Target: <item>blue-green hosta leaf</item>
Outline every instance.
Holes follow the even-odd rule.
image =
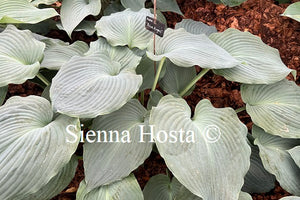
[[[164,37],[157,37],[156,42],[156,55],[153,54],[153,38],[150,42],[148,46],[147,53],[148,57],[153,60],[158,61],[165,57],[169,58],[173,63],[179,66],[184,67],[190,67],[195,65],[199,65],[203,68],[209,68],[216,69],[227,68],[231,68],[239,64],[239,62],[223,49],[210,40],[205,34],[197,35],[192,34],[187,32],[183,29],[179,29],[175,30],[168,28],[165,32]]]
[[[284,197],[279,200],[300,200],[300,197],[296,196],[286,196],[288,197]]]
[[[53,105],[54,110],[61,113],[82,118],[94,118],[99,115],[107,114],[117,110],[120,108],[135,95],[142,83],[142,76],[136,74],[135,69],[141,58],[133,54],[125,54],[129,57],[124,57],[124,61],[128,60],[132,64],[128,65],[124,65],[116,60],[112,60],[108,52],[106,51],[99,51],[85,57],[73,56],[69,62],[62,66],[58,73],[53,79],[52,85],[50,89],[50,95]]]
[[[57,175],[52,178],[48,183],[36,192],[32,194],[24,195],[22,194],[15,199],[22,200],[48,200],[52,198],[58,194],[65,188],[67,187],[73,178],[75,174],[78,163],[78,159],[74,156],[73,156],[68,164],[67,164],[59,171]]]
[[[147,183],[143,191],[144,197],[145,200],[202,200],[201,198],[195,195],[188,190],[174,177],[172,178],[172,182],[168,176],[162,174],[158,174],[160,175],[153,176]]]
[[[2,86],[4,87],[0,87],[0,107],[2,105],[4,101],[8,90],[8,86]]]
[[[245,177],[244,178],[244,184],[242,190],[242,191],[250,193],[263,193],[268,192],[275,187],[275,177],[267,171],[265,169],[259,155],[259,150],[257,146],[250,143],[251,151],[252,149],[250,160],[250,168]]]
[[[144,142],[141,142],[141,128],[138,126],[144,126],[143,131],[149,133],[148,119],[145,120],[147,110],[140,104],[138,100],[134,99],[131,100],[120,109],[110,114],[98,117],[93,121],[92,128],[93,132],[101,131],[105,131],[105,133],[100,134],[101,138],[92,137],[92,141],[87,141],[84,146],[84,154],[83,154],[85,173],[85,179],[88,189],[92,190],[102,185],[106,185],[126,177],[135,169],[144,162],[146,158],[150,155],[152,148],[152,144],[149,136],[143,139]],[[111,130],[115,133],[110,133]]]
[[[34,78],[40,69],[40,65],[39,61],[43,58],[43,52],[45,48],[45,44],[34,39],[30,31],[20,31],[15,26],[9,25],[4,31],[0,33],[0,72],[0,87],[5,86],[11,83],[18,84],[22,84],[28,79]]]
[[[300,87],[295,84],[295,82],[286,80],[281,81],[273,84],[267,85],[241,85],[241,93],[243,101],[246,103],[246,109],[254,123],[262,128],[267,132],[271,134],[280,136],[286,138],[300,138],[300,120],[299,122],[300,114]]]
[[[58,13],[52,8],[38,9],[27,0],[1,0],[0,3],[0,23],[27,23],[34,24],[40,22],[44,20],[58,15]]]
[[[59,70],[61,66],[69,61],[72,57],[76,55],[81,56],[88,51],[89,47],[88,46],[85,42],[79,41],[77,41],[70,45],[68,45],[60,43],[52,43],[52,45],[48,46],[47,47],[44,53],[44,57],[41,64],[41,67],[50,69],[51,70]]]
[[[107,52],[111,60],[115,61],[121,64],[122,68],[124,68],[126,66],[131,66],[135,68],[140,62],[141,58],[142,57],[138,56],[131,51],[128,47],[114,47],[109,44],[104,38],[98,38],[98,40],[90,43],[90,48],[86,55],[90,55],[96,52],[100,52],[105,51]]]
[[[73,134],[79,138],[80,133],[79,120],[76,118],[72,118],[67,116],[61,115],[54,117],[49,100],[36,96],[30,96],[28,97],[11,97],[4,105],[0,107],[0,194],[0,199],[18,199],[17,197],[38,192],[42,188],[54,177],[58,174],[61,169],[68,163],[77,147],[79,140],[74,141]],[[72,126],[70,130],[71,134],[67,130],[67,126]]]
[[[245,192],[241,191],[239,195],[239,196],[238,200],[252,200],[252,199],[251,195]]]
[[[122,5],[126,8],[130,8],[133,11],[138,11],[143,8],[145,7],[145,1],[147,0],[121,0]]]
[[[160,11],[170,11],[176,13],[180,15],[184,15],[183,14],[180,9],[176,1],[177,0],[157,0],[157,6]],[[153,3],[153,0],[152,1]]]
[[[131,175],[119,181],[115,182],[109,185],[105,185],[97,188],[91,191],[88,190],[85,181],[83,180],[80,184],[79,188],[77,192],[77,200],[143,200],[143,194],[139,185],[134,175]]]
[[[263,43],[261,39],[257,36],[253,35],[248,32],[242,32],[238,30],[230,28],[225,31],[221,33],[215,33],[210,35],[210,39],[230,53],[233,57],[240,61],[240,64],[230,69],[222,69],[214,70],[215,73],[219,75],[224,76],[227,80],[250,84],[268,84],[273,83],[279,81],[283,79],[292,71],[295,77],[295,70],[290,69],[285,66],[280,57],[278,50],[267,45]]]
[[[165,64],[166,70],[164,77],[160,80],[159,84],[162,89],[169,94],[179,94],[191,81],[196,75],[196,71],[195,67],[191,67],[187,68],[179,67],[175,65],[168,60],[167,60]],[[185,96],[189,95],[193,91],[194,87],[192,87],[185,95]]]
[[[101,0],[63,0],[61,8],[61,13],[60,11],[62,25],[69,36],[70,38],[73,31],[80,23],[85,17],[89,15],[93,15],[95,16],[99,14],[101,10]]]
[[[123,46],[128,45],[130,49],[136,47],[140,49],[145,49],[153,34],[145,28],[145,22],[146,16],[154,17],[148,9],[142,9],[137,12],[132,11],[129,9],[124,10],[124,11],[112,14],[109,16],[104,16],[96,23],[97,35],[105,37],[112,46]]]
[[[58,0],[28,0],[32,3],[31,4],[37,7],[38,6],[41,4],[49,5],[53,4]]]
[[[194,34],[206,34],[208,36],[213,33],[215,33],[217,32],[217,28],[216,30],[215,26],[209,26],[204,23],[199,21],[195,21],[191,19],[183,19],[179,24],[178,22],[175,26],[175,29],[183,28],[188,32]]]
[[[248,170],[250,165],[250,155],[251,151],[246,139],[247,129],[245,125],[241,123],[233,109],[229,108],[214,108],[208,100],[203,100],[196,106],[194,117],[191,119],[191,111],[185,100],[167,95],[161,99],[157,107],[152,108],[150,119],[150,124],[154,126],[154,135],[159,152],[164,159],[168,167],[177,179],[189,190],[203,199],[228,200],[238,199],[239,194],[243,184],[244,177]]]
[[[288,150],[300,144],[300,139],[289,139],[283,138],[266,133],[264,130],[254,125],[252,128],[252,135],[256,138],[254,142],[259,148],[260,153],[259,153],[263,163],[265,169],[276,176],[276,180],[280,183],[281,187],[290,193],[296,195],[300,195],[300,169],[295,162],[289,153]]]
[[[288,150],[288,151],[292,157],[295,162],[298,166],[300,169],[300,146],[297,146],[292,149]]]
[[[149,95],[149,99],[147,103],[147,109],[150,110],[153,108],[151,107],[157,106],[160,100],[163,96],[163,95],[160,91],[156,90],[155,91],[151,91]]]
[[[95,25],[96,23],[95,21],[91,21],[83,20],[83,22],[82,20],[78,26],[76,26],[76,28],[72,31],[84,31],[87,35],[92,36],[96,31]],[[56,24],[57,28],[61,30],[64,30],[63,25],[62,27],[61,23],[57,23],[59,24]]]
[[[105,16],[110,15],[117,12],[120,12],[126,9],[122,6],[122,5],[119,0],[113,0],[113,2],[112,0],[106,8],[105,8],[104,12],[103,12]]]
[[[296,2],[288,6],[284,13],[281,15],[288,17],[289,17],[299,22],[300,22],[300,2]]]
[[[154,61],[153,61],[146,56],[148,55],[144,55],[136,70],[137,74],[141,74],[143,77],[143,82],[139,90],[139,91],[143,91],[147,89],[151,89],[155,78]],[[159,80],[164,76],[166,71],[166,67],[163,67],[161,72],[160,75]],[[158,67],[158,64],[155,66]]]

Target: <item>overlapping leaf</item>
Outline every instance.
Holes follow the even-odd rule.
[[[6,86],[11,83],[20,84],[24,82],[28,79],[34,78],[40,69],[40,65],[39,61],[42,59],[45,46],[45,44],[34,39],[30,31],[23,31],[17,30],[13,25],[9,25],[4,31],[0,33],[0,44],[1,42],[0,51],[0,87]]]
[[[97,131],[104,131],[104,133],[99,134],[100,137],[95,138],[93,143],[86,142],[84,146],[84,153],[85,181],[89,190],[94,189],[102,185],[106,185],[126,177],[135,169],[144,162],[145,159],[150,155],[152,148],[152,144],[149,136],[141,136],[142,131],[149,134],[148,120],[145,118],[147,110],[136,99],[130,101],[120,109],[110,114],[98,117],[93,121],[92,130]],[[144,126],[141,130],[140,126]]]
[[[38,6],[41,4],[50,5],[55,3],[57,1],[55,0],[30,0],[28,1],[32,3],[31,4],[37,7]]]
[[[61,11],[61,19],[62,25],[69,36],[70,37],[71,37],[72,32],[80,23],[85,17],[89,15],[93,15],[95,16],[99,14],[101,10],[101,0],[65,0],[62,2]]]
[[[169,58],[173,63],[179,66],[184,67],[190,67],[195,65],[199,65],[203,68],[219,69],[226,68],[231,68],[239,64],[239,62],[223,49],[210,40],[207,36],[203,34],[199,35],[195,35],[187,32],[183,29],[179,29],[175,30],[171,29],[167,29],[163,38],[158,37],[156,40],[156,55],[153,54],[153,38],[149,44],[147,54],[152,60],[158,61],[165,57]]]
[[[199,21],[195,21],[191,19],[183,19],[181,22],[176,24],[175,29],[183,28],[188,32],[194,34],[206,34],[208,36],[213,33],[217,32],[217,28],[216,30],[215,26],[209,26],[204,23]]]
[[[34,24],[55,16],[59,14],[52,8],[38,9],[27,0],[1,0],[0,3],[0,23],[27,23]]]
[[[144,5],[146,0],[121,0],[122,5],[126,8],[129,8],[134,11],[138,11],[146,6]]]
[[[4,101],[8,90],[8,86],[2,86],[4,87],[0,87],[0,107],[2,105]]]
[[[196,71],[195,67],[191,67],[187,68],[179,67],[175,65],[168,60],[165,62],[166,72],[162,79],[160,80],[159,84],[162,89],[169,94],[179,94],[192,80],[196,75]],[[189,95],[193,91],[194,87],[193,87],[184,95]]]
[[[155,78],[155,73],[154,62],[145,55],[144,55],[141,60],[136,70],[137,74],[141,74],[143,77],[143,82],[139,90],[139,91],[143,91],[146,89],[151,89]],[[163,67],[161,72],[160,75],[159,80],[164,76],[166,71],[166,67]]]
[[[275,187],[275,177],[267,171],[265,169],[259,156],[259,150],[257,146],[250,143],[251,151],[252,149],[250,160],[250,168],[246,175],[244,179],[244,184],[242,190],[242,191],[250,193],[263,193],[268,192]]]
[[[300,22],[300,2],[296,2],[288,6],[284,13],[281,15],[288,17],[289,17]]]
[[[116,46],[123,46],[128,45],[130,49],[136,47],[140,49],[145,49],[153,34],[145,28],[145,22],[146,16],[154,17],[148,9],[142,9],[137,12],[132,11],[129,9],[124,10],[124,11],[112,14],[109,16],[104,16],[96,23],[97,35],[105,37],[111,45]]]
[[[58,194],[67,187],[73,178],[78,164],[78,160],[76,156],[73,156],[68,164],[67,164],[61,169],[57,175],[52,178],[49,182],[35,193],[26,195],[22,194],[15,199],[22,200],[29,200],[27,199],[34,200],[48,200],[52,198]]]
[[[246,108],[251,118],[254,123],[262,128],[267,132],[271,134],[276,135],[287,138],[300,138],[300,120],[299,122],[300,114],[300,87],[295,84],[295,82],[286,80],[281,81],[273,84],[267,85],[241,85],[241,93],[243,101],[247,103]]]
[[[66,129],[69,125],[73,127],[69,130],[78,137],[80,136],[79,119],[61,115],[54,117],[49,100],[36,96],[30,96],[28,97],[13,97],[8,100],[5,105],[0,107],[0,195],[0,199],[18,199],[19,196],[24,196],[38,192],[41,189],[54,178],[70,160],[78,145],[79,139],[74,140],[73,136],[68,133]]]
[[[177,0],[157,0],[157,6],[160,11],[170,11],[178,14],[183,15],[183,14],[180,9],[176,1]],[[153,0],[152,1],[153,3]]]
[[[297,146],[292,149],[288,150],[288,151],[299,168],[300,168],[300,146]]]
[[[300,144],[300,139],[287,139],[272,135],[267,133],[262,129],[254,125],[252,128],[252,135],[256,138],[254,142],[259,148],[260,152],[260,156],[264,165],[265,169],[276,176],[276,180],[280,183],[281,187],[290,193],[296,195],[300,195],[300,168],[298,167],[288,151],[294,147]]]
[[[52,45],[48,46],[47,47],[44,53],[44,57],[42,62],[41,65],[42,67],[47,68],[51,70],[59,70],[61,66],[69,61],[72,57],[76,55],[81,56],[86,52],[87,52],[89,48],[87,44],[81,41],[77,41],[70,45],[68,45],[61,43],[52,43]]]
[[[91,191],[88,190],[85,181],[83,180],[80,184],[79,188],[77,192],[77,200],[92,200],[90,199],[97,200],[143,200],[143,194],[139,185],[134,175],[131,175],[119,181],[118,181],[109,185],[105,185],[97,188]]]
[[[279,200],[300,200],[300,197],[296,196],[286,196],[288,197],[284,197]]]
[[[263,43],[261,39],[257,36],[252,35],[251,33],[239,31],[231,28],[221,33],[215,33],[210,35],[210,39],[230,53],[230,54],[240,62],[238,65],[233,68],[227,69],[218,69],[213,71],[219,75],[224,76],[227,80],[250,84],[268,84],[273,83],[279,81],[283,79],[292,71],[295,77],[295,71],[287,68],[281,60],[278,50],[271,47]]]
[[[127,53],[126,51],[122,51],[123,55],[116,55],[114,60],[111,59],[109,51],[97,51],[94,53],[83,57],[75,56],[67,63],[63,65],[57,74],[53,79],[52,85],[50,89],[50,96],[53,103],[53,108],[57,111],[72,116],[76,116],[82,118],[93,118],[99,115],[107,114],[119,109],[121,107],[135,95],[142,83],[142,78],[140,75],[136,75],[135,69],[141,58],[131,53]],[[118,62],[118,58],[123,61]]]
[[[220,109],[214,108],[208,100],[202,100],[196,107],[194,116],[191,120],[191,111],[188,105],[183,99],[173,97],[169,95],[162,98],[157,107],[152,108],[150,119],[150,124],[154,125],[154,129],[156,144],[159,152],[174,175],[185,187],[198,196],[207,199],[238,199],[239,194],[243,184],[244,177],[249,168],[250,162],[250,149],[246,140],[247,128],[240,122],[233,109],[229,108],[224,108]],[[183,134],[179,133],[183,130]]]
[[[197,200],[202,200],[201,198],[195,195],[188,190],[174,177],[172,178],[172,182],[168,176],[162,174],[158,174],[160,175],[153,176],[147,183],[143,191],[144,196],[145,200]]]

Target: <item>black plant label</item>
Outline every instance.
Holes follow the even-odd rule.
[[[148,16],[146,17],[146,21],[145,25],[146,29],[161,37],[163,37],[165,29],[165,24],[164,24],[159,21],[154,19],[154,18]]]

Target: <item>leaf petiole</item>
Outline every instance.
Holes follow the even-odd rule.
[[[161,72],[163,65],[166,59],[166,57],[163,57],[160,62],[159,66],[157,70],[154,82],[152,87],[152,91],[155,91],[156,86]]]
[[[211,69],[208,69],[204,68],[186,87],[185,89],[181,91],[179,95],[182,96],[187,93],[190,89],[191,88],[198,82],[196,81],[198,81]]]
[[[38,78],[47,86],[51,85],[50,84],[50,82],[45,78],[47,77],[45,77],[39,72],[37,75]]]

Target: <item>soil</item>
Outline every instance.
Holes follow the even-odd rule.
[[[297,76],[296,83],[300,86],[300,23],[289,18],[280,16],[289,4],[279,4],[273,0],[249,0],[237,7],[232,8],[222,5],[216,5],[205,0],[177,0],[185,18],[189,18],[203,22],[209,25],[214,25],[219,31],[223,31],[228,28],[235,28],[244,31],[248,31],[260,37],[267,44],[279,50],[282,60],[289,68],[297,70]],[[197,86],[192,94],[186,98],[193,111],[195,106],[201,99],[206,98],[210,100],[215,107],[232,107],[236,109],[244,106],[239,90],[239,84],[225,80],[225,79],[210,72],[202,79],[197,84]],[[163,159],[157,153],[153,152],[149,158],[134,172],[142,189],[149,179],[153,176],[160,173],[166,173],[167,169]],[[68,187],[59,195],[52,200],[71,200],[75,199],[76,192],[80,182],[84,177],[83,166],[83,162],[79,161],[76,175]],[[40,95],[43,89],[38,86],[28,81],[21,85],[9,85],[9,92],[7,97],[15,95],[25,96],[33,94]],[[262,194],[252,194],[253,200],[277,200],[284,196],[290,195],[280,187],[278,183],[276,187],[268,193]],[[174,27],[174,25],[182,20],[181,16],[176,14],[167,12],[165,15],[167,19],[169,27]],[[72,37],[74,41],[79,39],[88,42],[98,39],[95,35],[91,37],[86,36],[83,32],[78,33],[73,33]],[[66,41],[70,41],[67,35],[61,31],[51,31],[48,36],[61,39]],[[245,111],[238,114],[241,120],[245,123],[250,131],[252,123],[250,118]],[[82,155],[82,146],[80,146],[77,152],[78,155]],[[291,75],[287,78],[292,79]]]

